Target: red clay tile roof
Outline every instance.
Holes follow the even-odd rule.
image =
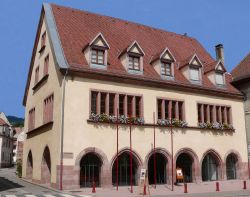
[[[122,52],[136,40],[145,53],[143,60],[143,76],[135,76],[147,79],[154,79],[163,81],[150,63],[151,59],[159,54],[167,47],[176,59],[175,76],[175,81],[166,81],[166,83],[184,84],[193,85],[186,79],[178,68],[182,62],[196,54],[204,65],[207,65],[215,61],[210,55],[196,39],[170,32],[165,31],[115,18],[91,13],[79,10],[51,4],[57,28],[61,42],[67,61],[71,67],[80,70],[89,69],[89,66],[83,54],[82,50],[100,31],[110,46],[108,53],[108,62],[109,64],[107,70],[101,72],[110,74],[115,73],[125,76],[131,77],[131,74],[128,74],[122,65],[119,56]],[[204,74],[202,86],[206,88],[213,89],[224,92],[230,92],[238,94],[240,92],[232,86],[229,82],[226,85],[227,89],[219,89],[214,86]],[[96,70],[92,68],[93,72]]]
[[[234,81],[246,78],[250,78],[250,52],[237,66],[233,69],[231,73],[233,77],[233,79]]]
[[[0,126],[7,125],[8,125],[1,117],[0,120]]]

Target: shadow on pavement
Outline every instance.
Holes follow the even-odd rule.
[[[9,180],[3,177],[0,177],[0,192],[3,191],[16,188],[20,188],[23,187],[23,186]]]

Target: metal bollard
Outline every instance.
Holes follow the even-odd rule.
[[[246,181],[244,179],[243,184],[243,189],[246,190],[247,189],[246,185]]]
[[[216,182],[216,191],[220,191],[219,186],[219,182]]]
[[[184,183],[184,193],[188,193],[187,188],[187,183]]]
[[[144,184],[144,186],[143,195],[147,195],[146,190],[146,184]]]
[[[96,193],[96,188],[95,190],[96,185],[95,187],[95,182],[93,182],[92,189],[92,193]]]

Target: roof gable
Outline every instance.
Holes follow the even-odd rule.
[[[175,62],[176,61],[173,55],[168,48],[165,48],[163,52],[161,53],[160,58],[161,59],[169,60],[170,61]]]
[[[98,33],[95,37],[90,43],[89,45],[91,46],[93,45],[102,47],[110,49],[108,48],[110,48],[106,40],[102,34],[103,33]]]
[[[127,53],[128,52],[136,53],[141,55],[145,55],[144,51],[142,49],[138,43],[136,42],[138,41],[134,41],[127,49]]]

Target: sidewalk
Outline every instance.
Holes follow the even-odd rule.
[[[220,193],[235,191],[240,191],[235,193],[250,193],[250,180],[247,180],[247,191],[243,189],[243,181],[241,180],[231,180],[229,181],[219,181],[220,188],[220,192],[216,192],[216,182],[212,182],[192,183],[188,183],[188,194],[194,194],[209,193],[211,194],[207,196],[214,196],[216,195],[211,195],[212,191],[219,194]],[[94,196],[107,197],[115,197],[120,196],[118,197],[133,196],[141,196],[139,190],[140,189],[138,186],[134,186],[133,189],[134,193],[130,193],[129,189],[131,188],[128,186],[121,186],[123,187],[119,187],[119,192],[118,190],[117,192],[115,187],[111,188],[96,188],[96,193],[92,193],[92,188],[82,188],[80,189],[67,191],[68,193]],[[156,189],[155,189],[151,186],[149,186],[150,196],[164,196],[177,195],[184,194],[184,185],[182,184],[177,185],[179,186],[174,185],[174,191],[171,191],[171,185],[157,185]],[[147,190],[147,196],[148,194],[148,188]]]

